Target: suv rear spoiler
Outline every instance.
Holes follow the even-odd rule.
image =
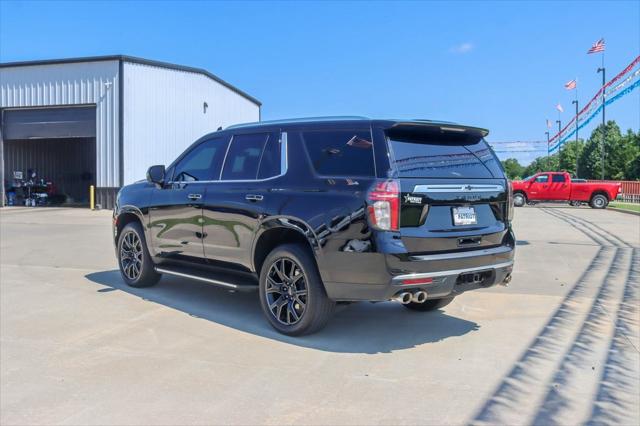
[[[416,121],[397,122],[388,129],[400,132],[414,133],[444,134],[457,134],[464,135],[471,138],[477,138],[479,139],[485,137],[489,134],[489,130],[481,128],[456,124],[454,123],[448,123],[414,120]]]

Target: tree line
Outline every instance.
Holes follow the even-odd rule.
[[[602,124],[595,128],[586,142],[582,139],[568,141],[555,153],[549,156],[540,156],[527,166],[523,166],[515,158],[510,158],[501,162],[509,179],[520,179],[544,171],[567,171],[574,177],[586,179],[600,179],[602,173],[601,164]],[[640,130],[636,133],[630,128],[624,135],[614,120],[607,122],[605,128],[605,180],[640,180]]]

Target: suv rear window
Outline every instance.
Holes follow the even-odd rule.
[[[491,178],[503,176],[499,162],[490,148],[483,139],[470,139],[462,135],[458,136],[430,134],[421,135],[417,133],[405,134],[388,132],[387,137],[393,163],[398,172],[399,177],[414,178]]]
[[[369,177],[375,175],[372,138],[370,132],[366,130],[336,130],[332,131],[306,131],[301,133],[304,144],[316,173],[326,176],[356,176]]]

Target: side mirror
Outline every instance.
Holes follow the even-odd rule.
[[[149,168],[147,172],[147,181],[154,184],[161,186],[164,184],[165,174],[165,165],[154,165]]]

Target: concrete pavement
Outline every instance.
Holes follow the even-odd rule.
[[[204,284],[166,276],[155,288],[133,289],[125,286],[118,275],[112,244],[109,212],[92,212],[81,209],[1,209],[0,219],[0,424],[539,424],[609,423],[634,425],[640,420],[639,321],[640,217],[615,212],[546,206],[517,208],[514,226],[519,243],[512,285],[467,293],[438,313],[412,313],[395,303],[357,304],[341,307],[327,328],[314,336],[287,338],[274,332],[262,317],[255,294],[233,294]]]

